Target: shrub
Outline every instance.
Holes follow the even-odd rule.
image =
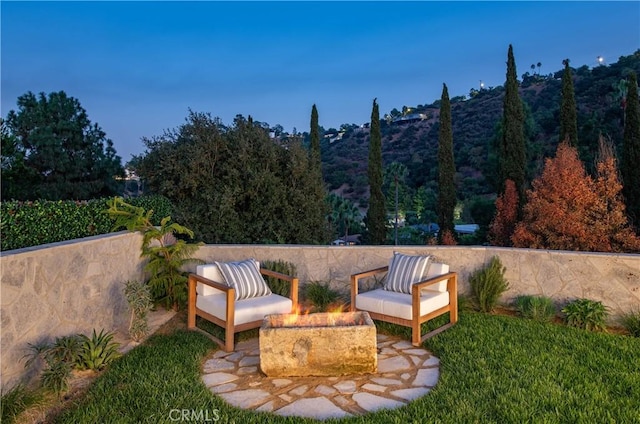
[[[341,298],[340,294],[335,290],[331,289],[328,282],[321,282],[313,281],[308,283],[307,283],[304,289],[305,299],[311,302],[317,311],[326,311],[331,304],[338,302]]]
[[[193,230],[171,221],[171,217],[167,216],[161,219],[159,226],[154,224],[153,216],[154,211],[135,206],[126,202],[121,197],[115,197],[107,202],[108,208],[107,213],[115,221],[114,230],[123,227],[130,231],[137,231],[143,235],[142,252],[141,257],[148,258],[145,269],[150,275],[148,283],[155,301],[163,303],[166,308],[172,308],[177,311],[187,303],[188,291],[187,287],[188,273],[182,270],[187,263],[203,263],[198,259],[192,257],[202,243],[190,244],[184,240],[176,238],[180,236],[194,237]]]
[[[265,261],[261,263],[261,267],[277,272],[291,276],[295,276],[297,272],[296,266],[292,263],[281,260],[276,261]],[[274,277],[267,276],[266,279],[268,285],[273,293],[286,297],[289,297],[290,293],[290,283]]]
[[[129,280],[125,284],[124,294],[129,306],[131,314],[128,331],[131,338],[136,341],[141,341],[149,332],[147,313],[151,310],[153,303],[150,288],[146,283],[134,280]]]
[[[469,278],[472,294],[480,310],[484,312],[490,312],[494,309],[501,294],[508,289],[509,285],[504,276],[505,269],[497,256],[494,256],[487,267],[474,271]]]
[[[0,422],[9,424],[13,423],[17,416],[31,406],[40,402],[42,398],[41,394],[35,391],[29,389],[23,384],[19,384],[7,391],[2,391],[0,401]]]
[[[98,335],[94,329],[91,338],[84,335],[80,335],[83,341],[82,348],[79,359],[76,366],[81,369],[100,370],[120,356],[118,350],[119,344],[113,341],[113,333],[107,332],[106,334],[103,329]]]
[[[113,222],[104,211],[105,199],[93,199],[86,201],[5,201],[0,203],[0,224],[2,231],[2,237],[0,241],[1,250],[3,251],[69,240],[108,233],[112,231]],[[154,210],[158,217],[169,215],[172,209],[172,205],[166,197],[154,195],[130,199],[131,205],[139,205],[148,210]],[[155,218],[154,225],[160,224],[160,218]]]
[[[68,390],[68,382],[73,368],[82,369],[99,370],[103,368],[115,359],[121,355],[118,351],[119,344],[112,341],[114,333],[104,333],[103,329],[98,336],[94,328],[92,338],[80,334],[58,337],[53,344],[42,342],[28,345],[30,352],[26,356],[25,367],[29,367],[37,360],[41,360],[45,363],[41,376],[41,383],[44,388],[54,392],[59,395]]]
[[[619,319],[619,323],[634,337],[640,337],[640,310],[637,311],[626,313],[622,315]]]
[[[585,299],[576,299],[565,306],[562,311],[565,315],[565,320],[566,324],[573,327],[585,329],[591,331],[602,331],[606,329],[606,319],[608,315],[606,306],[602,302]]]
[[[515,303],[520,315],[526,318],[542,322],[550,322],[556,313],[556,309],[552,300],[549,297],[541,296],[523,295],[516,298]]]

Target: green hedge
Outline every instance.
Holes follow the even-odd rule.
[[[112,232],[113,222],[106,213],[108,198],[83,201],[7,201],[1,203],[0,210],[1,245],[3,251],[80,238]],[[126,200],[133,205],[142,207],[146,210],[152,209],[154,213],[152,219],[154,225],[159,225],[162,218],[172,214],[172,205],[166,197],[154,195],[140,197]]]

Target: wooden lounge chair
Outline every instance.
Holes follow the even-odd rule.
[[[433,262],[430,257],[409,256],[395,253],[390,265],[367,271],[358,273],[351,276],[351,310],[367,311],[372,319],[412,327],[412,344],[417,347],[425,340],[452,326],[458,319],[457,290],[457,273],[449,271],[449,265]],[[372,290],[363,293],[359,292],[359,281],[364,278],[373,276],[384,272],[388,273],[384,288]],[[449,313],[449,322],[423,335],[421,333],[421,324],[445,313]],[[424,257],[428,263],[425,270]],[[389,281],[390,275],[394,281]],[[412,267],[412,262],[417,265]]]

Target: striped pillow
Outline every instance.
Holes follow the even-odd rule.
[[[410,256],[395,252],[390,264],[386,282],[383,288],[389,291],[411,294],[411,289],[413,284],[425,280],[428,272],[430,263],[431,256]]]
[[[243,261],[226,263],[222,262],[215,262],[223,276],[228,286],[235,288],[235,300],[245,299],[269,295],[272,293],[259,271],[258,262],[254,259],[248,259]]]

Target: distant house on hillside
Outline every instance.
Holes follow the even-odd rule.
[[[419,122],[423,120],[427,119],[427,115],[422,113],[414,113],[398,117],[392,120],[392,124],[405,124]]]
[[[342,246],[359,245],[360,243],[360,234],[356,234],[352,235],[349,235],[345,237],[344,236],[337,239],[332,242],[331,244],[335,246]]]

